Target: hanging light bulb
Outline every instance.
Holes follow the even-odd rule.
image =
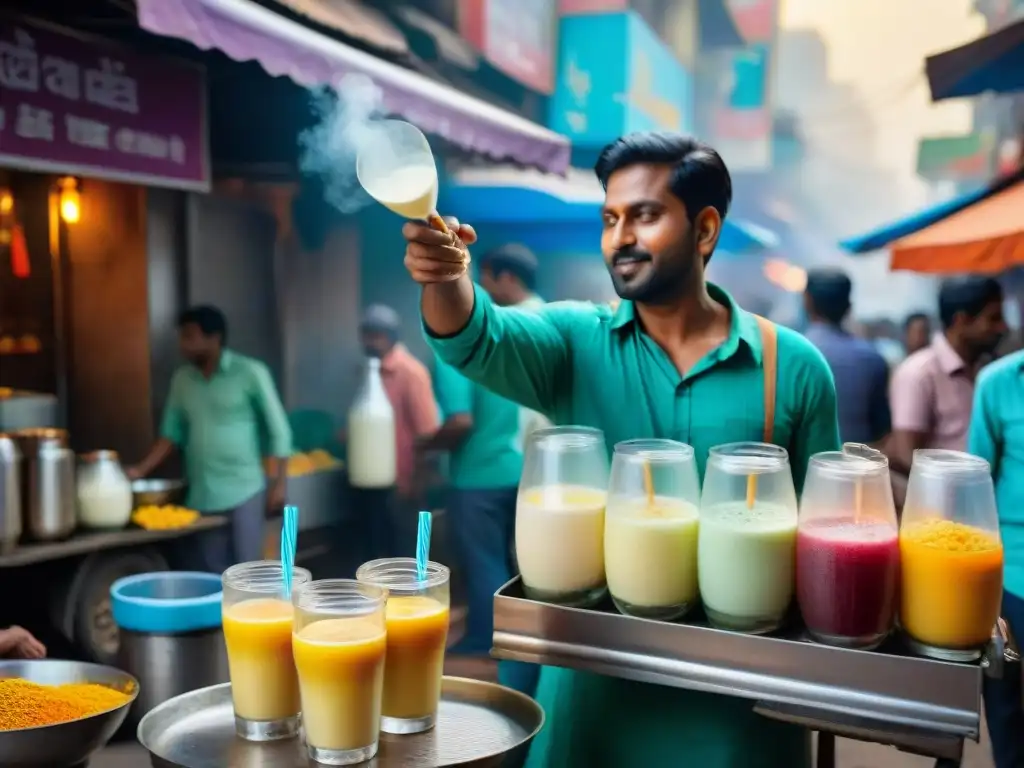
[[[64,177],[57,182],[60,193],[59,211],[61,219],[68,224],[74,224],[79,222],[81,215],[80,199],[77,180],[72,177]]]
[[[5,188],[0,188],[0,216],[5,216],[9,215],[13,212],[14,204],[14,197],[10,190]]]

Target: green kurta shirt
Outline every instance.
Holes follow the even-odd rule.
[[[495,306],[481,288],[476,288],[474,309],[466,328],[451,338],[427,338],[439,357],[469,378],[500,395],[547,415],[554,423],[592,426],[604,431],[609,449],[620,441],[638,438],[670,438],[693,446],[701,478],[711,446],[736,441],[759,441],[763,438],[764,402],[761,335],[755,317],[739,308],[723,290],[709,284],[711,297],[731,310],[729,338],[681,377],[666,353],[640,328],[631,302],[623,301],[614,312],[609,306],[572,302],[553,303],[533,312]],[[802,768],[810,764],[810,736],[805,730],[754,715],[750,701],[623,680],[564,669],[544,667],[537,696],[549,719],[532,748],[527,768]],[[802,335],[780,327],[774,441],[789,451],[797,490],[801,489],[808,459],[816,452],[840,449],[834,381],[823,356]]]
[[[233,509],[262,490],[266,484],[262,462],[262,446],[267,445],[269,455],[281,458],[291,456],[292,443],[289,422],[269,371],[262,362],[224,349],[218,368],[209,380],[193,365],[182,366],[173,375],[161,425],[161,434],[184,452],[188,489],[187,506],[202,512],[220,512]]]

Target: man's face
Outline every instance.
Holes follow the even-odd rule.
[[[1008,330],[1003,314],[1001,301],[992,301],[974,318],[962,318],[958,320],[962,325],[962,338],[974,349],[980,353],[986,353],[994,351]]]
[[[924,318],[917,318],[910,323],[907,328],[905,342],[908,354],[924,348],[930,343],[930,324],[928,320]]]
[[[219,335],[206,336],[200,327],[194,323],[185,323],[179,330],[179,346],[182,357],[190,363],[200,368],[210,361],[215,355],[219,346]]]
[[[480,285],[497,304],[502,304],[502,287],[499,280],[489,266],[482,266],[480,273]]]
[[[392,344],[392,340],[390,335],[384,332],[364,329],[361,333],[361,340],[365,355],[369,357],[383,358],[391,348]]]
[[[675,300],[694,280],[703,278],[703,265],[714,249],[721,222],[713,208],[696,213],[695,223],[691,225],[685,206],[669,189],[672,167],[668,165],[637,164],[617,171],[609,177],[603,214],[602,252],[616,292],[621,298],[649,304],[668,304]]]

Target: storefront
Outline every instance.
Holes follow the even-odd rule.
[[[158,226],[161,203],[177,191],[205,192],[211,184],[207,144],[205,71],[191,63],[141,55],[110,42],[43,25],[5,19],[0,22],[0,45],[4,54],[0,114],[0,384],[58,394],[60,405],[59,421],[70,428],[77,447],[141,450],[151,438],[152,324],[165,320],[157,310],[175,288],[175,281],[160,274],[161,242],[179,236]]]

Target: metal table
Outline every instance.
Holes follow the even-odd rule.
[[[819,731],[819,768],[834,767],[834,735],[891,745],[908,752],[939,758],[940,768],[959,766],[965,739],[977,740],[980,732],[982,674],[1001,675],[1006,662],[1020,662],[1002,620],[981,663],[963,664],[913,657],[895,637],[877,651],[850,650],[810,643],[799,625],[772,636],[754,636],[714,629],[701,619],[684,623],[662,622],[623,616],[609,604],[595,609],[569,608],[526,599],[518,576],[495,593],[493,655],[497,658],[576,669],[633,680],[750,699],[759,714]]]

